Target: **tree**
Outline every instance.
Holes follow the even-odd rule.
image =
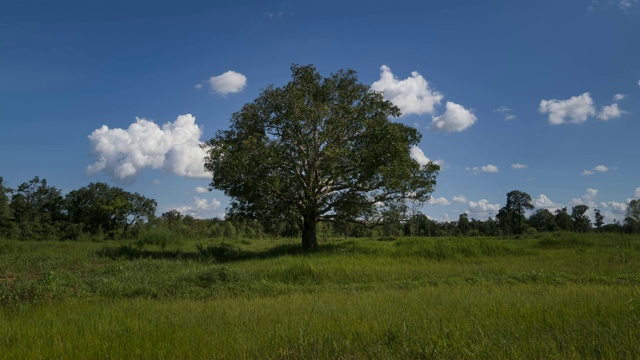
[[[530,195],[524,192],[516,190],[507,193],[507,199],[505,207],[501,208],[498,213],[497,217],[506,233],[507,234],[511,234],[512,232],[519,233],[523,230],[522,222],[526,219],[524,215],[526,210],[531,210],[535,207],[532,204],[532,199]]]
[[[35,239],[56,238],[65,220],[64,207],[64,200],[59,189],[47,185],[47,181],[36,176],[30,181],[20,184],[13,192],[10,205],[15,221],[18,227],[19,237],[23,239]]]
[[[87,186],[70,192],[66,197],[66,204],[69,220],[75,224],[82,224],[83,229],[94,234],[105,230],[109,236],[114,237],[125,231],[132,225],[140,221],[148,221],[154,219],[157,205],[156,201],[145,197],[137,193],[130,193],[118,187],[112,187],[104,183],[92,183]]]
[[[0,236],[7,236],[12,225],[12,213],[11,209],[9,205],[9,199],[8,195],[12,190],[5,186],[4,178],[0,177]]]
[[[556,224],[554,215],[547,209],[539,209],[533,213],[529,218],[529,222],[530,226],[534,227],[538,232],[552,231],[556,230],[557,226]]]
[[[468,218],[468,214],[464,213],[463,213],[459,215],[459,219],[457,225],[459,230],[462,235],[466,235],[467,233],[470,229],[470,223]]]
[[[589,206],[581,204],[572,207],[572,211],[571,218],[573,222],[573,226],[575,231],[582,232],[588,232],[591,228],[591,221],[586,214],[589,208]]]
[[[573,229],[573,222],[571,216],[568,214],[566,206],[564,208],[556,210],[555,213],[555,220],[556,224],[560,230],[568,231],[572,231]]]
[[[594,212],[594,216],[595,220],[594,224],[598,230],[604,225],[604,217],[599,209],[595,209]]]
[[[625,227],[627,231],[635,233],[640,232],[640,199],[635,200],[631,200],[627,207],[626,215],[624,223],[625,223]]]
[[[417,129],[388,120],[401,114],[399,109],[367,86],[358,82],[356,74],[353,70],[342,70],[324,79],[312,65],[304,66],[292,65],[292,81],[283,87],[268,86],[253,102],[245,104],[240,111],[232,114],[230,130],[218,132],[215,137],[204,144],[206,150],[205,169],[212,173],[211,188],[220,189],[232,200],[227,213],[261,221],[266,228],[272,224],[295,223],[301,231],[303,248],[311,252],[317,247],[316,224],[322,221],[343,221],[356,222],[371,226],[403,218],[408,208],[407,201],[425,202],[433,190],[439,166],[429,163],[422,166],[410,157],[411,148],[419,143],[421,136]]]

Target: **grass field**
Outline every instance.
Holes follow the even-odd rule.
[[[463,238],[331,239],[322,243],[319,252],[309,255],[302,253],[297,239],[163,242],[161,247],[123,242],[30,242],[0,241],[0,359],[61,358],[85,359],[176,358],[267,358],[290,359],[343,358],[347,359],[410,358],[583,358],[640,359],[640,237],[606,234],[552,233],[523,239]]]

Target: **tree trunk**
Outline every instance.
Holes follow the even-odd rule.
[[[316,221],[315,216],[305,216],[303,225],[302,234],[302,241],[303,249],[307,252],[314,252],[317,248],[316,225]]]

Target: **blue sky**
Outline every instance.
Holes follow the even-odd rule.
[[[0,3],[0,175],[13,187],[38,175],[65,192],[100,181],[157,199],[159,213],[175,208],[198,217],[220,217],[229,201],[219,191],[203,192],[209,181],[199,166],[202,156],[197,144],[229,126],[230,115],[255,98],[268,85],[282,86],[290,79],[290,64],[314,64],[324,76],[346,67],[357,71],[361,82],[371,85],[400,107],[404,115],[396,120],[417,127],[424,137],[413,153],[417,161],[433,160],[442,166],[433,200],[421,210],[433,219],[457,219],[462,212],[480,220],[496,214],[511,189],[529,192],[538,208],[553,209],[583,203],[602,210],[608,223],[615,218],[622,220],[628,200],[640,198],[640,169],[637,146],[640,129],[640,0],[505,1],[228,1],[4,1]]]

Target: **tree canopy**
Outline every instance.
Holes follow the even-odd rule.
[[[310,251],[316,248],[316,223],[323,221],[348,221],[374,225],[401,218],[408,210],[408,201],[425,202],[434,188],[439,167],[431,162],[422,166],[410,157],[411,147],[417,145],[422,136],[416,129],[389,120],[400,115],[400,110],[380,94],[359,82],[353,70],[341,70],[327,77],[322,77],[314,66],[292,65],[292,80],[283,87],[268,86],[253,102],[245,104],[241,110],[232,115],[230,129],[220,132],[203,145],[208,153],[204,168],[212,174],[211,188],[222,190],[231,200],[228,214],[261,220],[266,228],[283,223],[294,223],[301,229],[303,248]]]

